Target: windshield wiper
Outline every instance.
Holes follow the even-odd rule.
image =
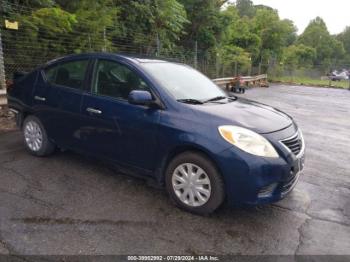
[[[232,101],[234,101],[238,99],[237,97],[233,95],[229,95],[228,99]]]
[[[204,103],[218,101],[229,98],[225,96],[218,96],[213,98],[212,98],[208,100],[204,101]]]
[[[191,104],[203,104],[203,102],[199,100],[193,99],[178,99],[177,101],[179,102]]]

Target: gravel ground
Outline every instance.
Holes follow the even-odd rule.
[[[91,254],[248,254],[258,255],[277,254],[291,255],[298,254],[319,255],[328,254],[350,254],[350,92],[346,90],[287,86],[273,86],[267,89],[261,88],[249,90],[244,96],[276,107],[287,112],[294,117],[303,131],[307,145],[307,158],[306,167],[296,188],[287,198],[276,204],[254,208],[232,209],[224,207],[210,217],[202,217],[183,212],[173,206],[164,192],[148,186],[141,180],[116,174],[105,166],[70,152],[58,153],[48,158],[35,158],[26,153],[22,144],[19,131],[0,133],[0,254],[62,254],[66,255]]]

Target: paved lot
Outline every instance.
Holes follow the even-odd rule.
[[[296,119],[303,130],[307,145],[307,159],[306,168],[300,182],[292,194],[282,201],[274,205],[232,210],[224,207],[211,217],[199,217],[180,211],[171,204],[165,193],[147,186],[143,181],[116,174],[103,165],[69,152],[58,153],[49,158],[35,158],[25,152],[18,132],[0,134],[0,253],[25,254],[199,254],[207,253],[214,254],[350,254],[350,92],[346,90],[275,86],[268,89],[250,89],[245,96],[277,107],[291,114]]]

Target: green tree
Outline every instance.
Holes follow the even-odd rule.
[[[80,32],[77,34],[75,33],[71,38],[75,47],[74,52],[95,51],[112,51],[110,37],[107,36],[107,31],[109,36],[118,31],[118,25],[117,21],[118,13],[118,8],[114,6],[112,0],[99,0],[93,1],[85,0],[81,0],[78,5],[74,8],[71,5],[71,10],[75,15],[77,19],[77,22],[74,28],[74,32]]]
[[[46,61],[49,59],[72,52],[71,47],[63,38],[58,37],[58,35],[63,35],[72,32],[73,28],[77,21],[75,15],[67,12],[57,7],[51,7],[49,8],[40,8],[29,14],[25,15],[19,15],[15,18],[19,23],[20,27],[18,32],[5,31],[6,34],[4,38],[5,45],[10,45],[12,46],[11,50],[15,50],[16,54],[14,57],[18,57],[21,59],[21,63],[24,67],[36,65]],[[13,62],[7,59],[6,62],[10,63]]]
[[[284,49],[283,62],[287,69],[293,70],[299,68],[307,68],[312,66],[314,61],[316,58],[316,49],[302,44],[297,44],[299,45],[292,45]]]
[[[17,9],[21,9],[22,6],[24,9],[33,8],[37,8],[50,7],[54,6],[55,2],[54,0],[13,0],[11,1],[4,1],[3,5],[7,6],[11,6],[16,8]]]
[[[238,0],[236,1],[236,5],[239,15],[242,17],[246,16],[250,18],[251,18],[255,16],[256,10],[252,1],[250,0]]]
[[[341,62],[343,64],[345,64],[350,65],[350,26],[348,26],[344,31],[337,36],[337,39],[342,43],[345,50],[345,54]]]
[[[220,60],[221,67],[220,74],[223,75],[231,75],[229,76],[235,75],[235,73],[241,74],[242,73],[247,73],[249,68],[251,65],[250,54],[247,52],[242,48],[236,46],[230,45],[224,45],[218,52],[218,56]]]
[[[221,16],[221,7],[227,1],[219,0],[179,0],[180,4],[181,2],[185,8],[190,23],[185,27],[186,33],[181,39],[181,44],[187,49],[193,49],[195,40],[197,41],[199,49],[203,50],[207,50],[215,47],[219,36],[224,27],[222,23]]]
[[[259,57],[260,61],[266,62],[272,58],[276,60],[281,60],[282,52],[284,47],[294,42],[296,37],[296,28],[291,20],[280,20],[280,19],[276,10],[260,9],[256,11],[256,15],[253,19],[254,29],[255,33],[261,38],[261,46],[260,53]]]
[[[346,52],[350,54],[350,26],[347,26],[345,30],[337,36],[337,39],[343,43],[343,46]]]
[[[316,19],[312,20],[308,26],[298,40],[298,43],[303,44],[307,46],[314,47],[316,50],[316,56],[315,63],[318,65],[324,65],[326,66],[336,62],[339,58],[340,60],[344,54],[344,49],[343,44],[334,37],[330,35],[326,25],[322,18],[318,17]]]
[[[174,48],[176,41],[185,33],[184,30],[185,25],[189,23],[186,16],[186,12],[182,4],[175,0],[149,0],[141,1],[133,0],[129,1],[121,0],[116,0],[116,4],[120,9],[119,18],[118,20],[124,37],[130,40],[124,43],[125,45],[129,45],[133,48],[141,47],[141,51],[148,53],[152,53],[152,49],[155,49],[157,44],[157,38],[162,46],[163,51],[168,51]],[[136,53],[140,51],[140,49],[135,49]]]
[[[243,49],[248,53],[250,58],[254,60],[258,59],[259,54],[261,46],[261,39],[259,35],[254,32],[254,26],[251,19],[245,16],[241,18],[239,17],[237,7],[231,6],[221,14],[225,17],[230,17],[230,23],[228,24],[220,41],[222,46],[234,46],[239,47]]]
[[[155,55],[159,50],[161,56],[178,58],[187,63],[193,63],[196,57],[203,72],[209,72],[208,67],[214,65],[228,71],[237,66],[242,69],[261,63],[266,64],[270,62],[275,65],[281,64],[293,70],[298,68],[321,64],[332,65],[339,63],[350,63],[350,26],[337,36],[330,35],[323,20],[319,17],[311,21],[301,36],[297,38],[295,25],[289,20],[281,20],[276,10],[264,5],[254,5],[252,0],[238,0],[234,3],[224,0],[82,0],[77,1],[65,0],[3,0],[3,15],[20,22],[20,30],[16,32],[5,31],[3,39],[6,46],[11,46],[12,52],[21,55],[26,63],[38,63],[39,57],[43,60],[73,52],[96,51],[102,50]],[[199,50],[195,53],[196,45]]]

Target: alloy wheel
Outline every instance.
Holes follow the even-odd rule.
[[[42,131],[39,125],[39,124],[34,121],[28,121],[25,126],[24,129],[24,136],[26,143],[30,150],[34,151],[35,152],[39,151],[41,149],[43,141],[43,136]]]

